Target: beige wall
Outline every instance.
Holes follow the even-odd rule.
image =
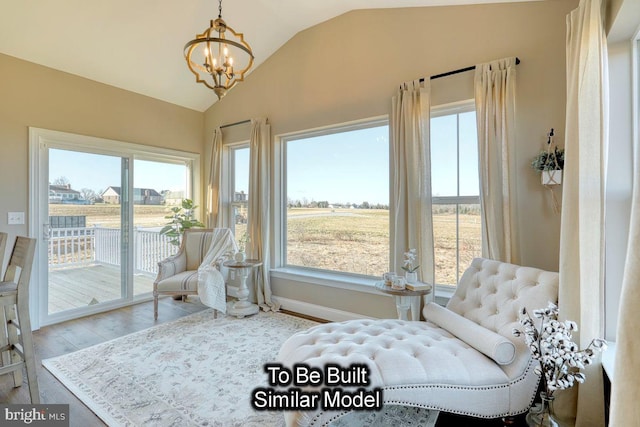
[[[7,211],[22,211],[27,213],[26,223],[28,224],[28,127],[36,127],[159,147],[177,149],[200,154],[202,149],[203,114],[198,112],[48,68],[0,54],[0,201],[0,231],[7,231],[11,236],[28,233],[27,225],[7,225]]]
[[[539,184],[539,177],[529,166],[531,158],[543,147],[549,127],[556,128],[557,143],[563,145],[565,93],[565,15],[577,5],[577,0],[558,0],[541,2],[422,8],[367,10],[350,12],[299,33],[254,71],[221,101],[213,105],[205,114],[205,137],[207,150],[212,131],[216,126],[265,115],[270,121],[274,135],[389,114],[391,98],[398,85],[402,82],[508,56],[518,56],[523,62],[518,66],[517,85],[517,129],[516,166],[522,263],[551,270],[558,269],[559,231],[560,217],[552,212],[548,191]],[[447,94],[460,93],[468,94],[473,72],[453,79],[442,79],[433,82],[435,103],[444,102]],[[274,289],[277,295],[293,295],[293,287],[304,285],[275,280]],[[296,296],[312,303],[319,290],[309,286],[296,290]],[[337,290],[332,290],[334,307],[346,310],[351,306],[347,293],[343,299]],[[231,139],[248,138],[248,125],[233,131]],[[465,96],[459,94],[449,97],[446,102]],[[453,84],[456,80],[468,89]]]

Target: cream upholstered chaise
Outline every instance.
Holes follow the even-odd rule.
[[[231,258],[237,249],[231,230],[224,228],[209,229],[193,228],[184,232],[179,250],[175,255],[159,262],[158,273],[153,285],[154,309],[154,319],[158,319],[158,300],[160,295],[182,296],[184,301],[186,296],[198,294],[198,274],[205,258],[213,256],[210,262],[222,275],[222,279],[226,284],[228,277],[228,270],[222,266],[223,262]]]
[[[558,273],[477,258],[464,273],[454,294],[445,308],[431,303],[424,306],[423,315],[427,321],[406,321],[391,319],[367,319],[323,324],[293,335],[281,347],[277,361],[290,368],[299,363],[321,368],[330,363],[348,367],[353,364],[366,364],[369,370],[370,387],[381,387],[384,404],[418,407],[484,418],[510,417],[528,411],[536,394],[539,378],[533,371],[536,364],[523,340],[512,335],[512,330],[519,326],[519,312],[524,306],[529,311],[547,306],[549,301],[558,301]],[[288,426],[324,426],[348,412],[316,409],[309,411],[286,411],[285,416]]]

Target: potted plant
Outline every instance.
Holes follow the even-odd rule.
[[[601,339],[593,339],[587,347],[581,350],[576,343],[572,341],[572,333],[578,330],[577,324],[572,321],[558,321],[558,308],[554,303],[549,303],[547,308],[533,310],[533,318],[528,313],[525,307],[521,309],[519,322],[522,328],[512,330],[515,336],[524,336],[524,340],[531,352],[533,358],[540,363],[534,370],[542,378],[541,405],[532,407],[526,417],[526,421],[529,426],[557,427],[559,423],[555,420],[553,411],[554,391],[571,388],[577,383],[583,383],[586,378],[582,371],[586,365],[591,364],[596,352],[606,350],[606,342]],[[540,319],[538,326],[534,318]]]
[[[542,151],[532,160],[531,165],[534,170],[541,172],[542,185],[557,185],[562,183],[562,173],[564,166],[564,150],[557,147],[553,141],[554,131],[552,128],[548,136],[547,149]]]
[[[166,219],[170,219],[171,221],[161,229],[160,234],[165,235],[170,238],[169,243],[176,246],[180,246],[181,237],[185,230],[195,227],[204,227],[204,224],[194,218],[194,211],[197,207],[191,199],[183,199],[180,206],[175,206],[171,208],[172,215],[165,216]]]

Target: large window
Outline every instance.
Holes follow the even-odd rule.
[[[456,285],[462,273],[474,257],[481,256],[481,212],[479,194],[478,158],[476,118],[473,104],[466,103],[452,108],[433,109],[432,113],[431,126],[431,152],[434,240],[435,244],[436,284]]]
[[[286,212],[284,224],[286,230],[283,253],[284,265],[374,276],[389,269],[389,159],[388,124],[385,120],[298,135],[284,139],[286,186]]]
[[[248,209],[249,209],[248,198],[249,166],[249,158],[250,150],[247,144],[242,144],[229,147],[229,162],[230,182],[229,225],[233,232],[238,244],[247,231]]]

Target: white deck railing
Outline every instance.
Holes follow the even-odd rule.
[[[50,230],[48,260],[50,268],[59,268],[86,264],[97,263],[121,266],[121,230],[113,228],[99,227],[81,227],[79,228],[56,228]],[[134,273],[157,274],[157,262],[176,253],[178,248],[170,243],[168,238],[156,231],[141,229],[134,229]]]

